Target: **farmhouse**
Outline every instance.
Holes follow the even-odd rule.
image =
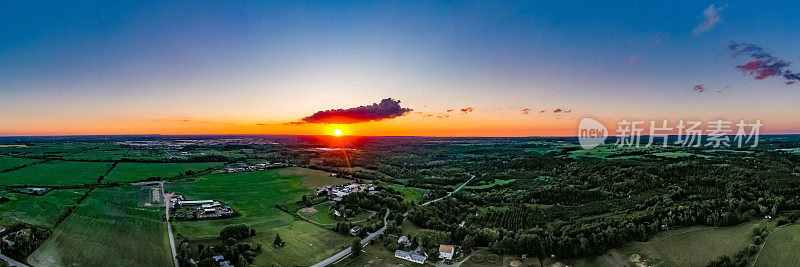
[[[401,250],[396,250],[395,255],[395,257],[401,259],[421,264],[425,264],[424,263],[427,258],[427,254],[418,254],[412,251],[413,252],[408,252]]]
[[[455,250],[456,249],[452,246],[446,245],[440,245],[439,250],[439,258],[441,259],[452,260]]]

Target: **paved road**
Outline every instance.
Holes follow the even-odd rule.
[[[2,254],[0,254],[0,260],[2,260],[9,263],[10,266],[21,267],[28,267],[28,265],[19,262],[13,259]]]
[[[338,261],[350,254],[352,248],[348,247],[342,251],[323,261],[312,266],[313,267],[323,267],[329,265]],[[361,240],[363,246],[376,237],[384,233],[386,229],[387,225],[387,219],[390,211],[387,209],[386,215],[384,217],[384,226],[374,233],[372,233],[365,238]],[[428,205],[435,202],[439,201],[445,198],[449,197],[460,190],[473,179],[476,177],[473,174],[470,179],[460,186],[453,191],[448,193],[447,195],[437,199],[432,200],[422,204],[422,206]],[[403,214],[404,217],[408,215],[408,212]]]
[[[342,251],[323,261],[312,266],[313,267],[323,267],[334,263],[340,260],[346,256],[350,254],[352,249],[349,247]],[[370,234],[365,238],[360,241],[362,245],[368,244],[371,240],[385,232],[387,225],[387,219],[390,212],[387,208],[387,210],[383,220],[384,222],[384,226],[375,232]]]
[[[165,209],[166,222],[168,231],[168,235],[170,243],[173,261],[175,267],[180,267],[176,257],[177,253],[174,238],[173,232],[171,227],[169,211],[171,204],[171,202],[164,190],[164,183],[163,181],[160,183],[163,197],[164,197]]]

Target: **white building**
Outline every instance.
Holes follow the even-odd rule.
[[[439,258],[448,260],[452,260],[455,250],[453,246],[444,245],[440,245],[439,250]]]
[[[403,246],[410,246],[412,243],[407,236],[403,236],[398,239],[398,244],[401,244]]]
[[[427,255],[415,254],[417,253],[412,252],[408,252],[400,250],[396,250],[395,255],[396,258],[398,258],[409,261],[421,264],[425,264],[424,263],[427,258]]]

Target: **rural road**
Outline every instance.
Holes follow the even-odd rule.
[[[453,191],[448,193],[447,194],[447,195],[421,204],[421,206],[425,206],[435,202],[437,202],[441,200],[451,196],[453,194],[459,191],[473,179],[475,178],[475,175],[472,175],[471,178],[464,183]],[[404,217],[408,215],[408,211],[403,214]]]
[[[769,237],[773,234],[781,229],[787,225],[782,225],[780,226],[779,226],[768,234],[764,239],[760,245],[759,248],[758,252],[752,262],[751,267],[755,266],[766,243]]]
[[[10,266],[19,267],[28,267],[28,265],[21,263],[13,259],[2,254],[0,254],[0,260],[2,260],[9,263]]]
[[[164,187],[164,180],[160,183],[163,199],[164,197],[165,210],[166,222],[171,249],[173,262],[175,267],[180,267],[176,257],[177,253],[174,238],[173,232],[171,227],[169,211],[171,204],[171,202],[165,192]]]
[[[341,259],[350,254],[352,249],[349,247],[327,259],[323,261],[311,266],[314,267],[321,267],[329,265]],[[368,244],[371,240],[385,232],[387,225],[387,220],[390,210],[387,209],[386,213],[383,220],[384,222],[384,226],[375,232],[370,234],[365,238],[360,241],[362,245]]]
[[[314,267],[323,267],[329,265],[338,261],[351,253],[351,248],[348,247],[342,251],[323,261],[311,266]],[[387,219],[390,211],[387,209],[386,215],[384,217],[384,226],[377,231],[368,235],[368,236],[360,241],[363,246],[376,237],[384,233],[386,229],[387,225]],[[439,201],[445,198],[449,197],[460,190],[473,179],[476,177],[473,174],[470,179],[460,186],[453,191],[448,193],[447,195],[440,198],[429,201],[421,205],[423,206]],[[404,217],[408,215],[408,212],[403,214]]]

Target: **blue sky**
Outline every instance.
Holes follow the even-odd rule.
[[[476,129],[487,127],[485,123],[528,106],[535,110],[574,109],[576,118],[583,114],[606,118],[639,117],[649,119],[759,117],[771,122],[776,132],[800,130],[800,121],[788,115],[798,112],[791,100],[798,98],[798,84],[786,86],[778,76],[758,81],[734,68],[748,59],[732,57],[726,47],[730,41],[758,44],[788,62],[800,60],[798,1],[738,2],[671,1],[659,3],[644,1],[589,2],[579,1],[436,2],[344,2],[100,1],[63,2],[5,1],[0,6],[0,112],[10,115],[0,117],[0,134],[95,133],[107,122],[133,119],[168,120],[179,118],[249,125],[287,122],[322,109],[355,107],[391,96],[420,112],[435,113],[450,108],[473,106],[485,114],[475,116]],[[693,31],[706,19],[703,13],[712,4],[719,9],[712,27],[693,35]],[[556,125],[555,118],[541,118],[527,123],[524,118],[512,118],[517,129],[526,123]],[[122,134],[159,130],[153,127],[136,128],[117,126]],[[701,94],[691,89],[700,83],[709,89]],[[287,132],[276,126],[265,131]],[[79,121],[74,127],[64,121]]]

